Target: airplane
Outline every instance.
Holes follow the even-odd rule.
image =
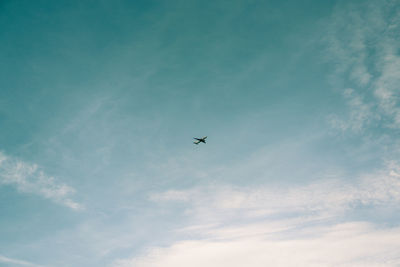
[[[205,139],[208,137],[206,136],[202,138],[193,138],[197,141],[192,142],[197,145],[200,143],[206,143]]]

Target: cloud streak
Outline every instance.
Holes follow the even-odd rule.
[[[256,266],[397,266],[400,262],[400,227],[384,227],[373,220],[366,221],[354,219],[351,215],[362,209],[381,212],[386,208],[400,205],[400,170],[398,165],[392,164],[386,170],[361,177],[356,181],[334,180],[315,182],[304,186],[248,188],[225,186],[204,187],[178,191],[172,190],[151,195],[150,199],[162,205],[177,202],[186,204],[185,214],[190,219],[187,227],[176,229],[176,233],[184,237],[164,247],[152,247],[140,256],[129,259],[119,259],[112,264],[116,267],[182,266]]]
[[[369,103],[366,103],[362,96],[361,96],[353,89],[349,88],[343,91],[343,95],[349,108],[349,113],[347,119],[342,119],[336,115],[332,115],[330,118],[330,122],[333,127],[340,130],[345,131],[350,130],[359,133],[367,127],[371,125],[374,120],[379,119],[379,115],[374,112],[373,104]]]
[[[387,129],[400,128],[400,104],[399,100],[400,62],[398,35],[400,28],[400,10],[396,5],[396,1],[370,1],[357,6],[349,4],[344,8],[336,10],[327,26],[325,41],[328,47],[328,61],[335,64],[336,68],[332,80],[338,86],[353,87],[352,98],[344,90],[350,111],[350,115],[346,121],[331,120],[336,127],[343,130],[351,130],[358,132],[365,126],[371,126],[371,122],[376,122]],[[358,99],[364,99],[362,103]],[[342,80],[342,84],[337,83]],[[355,103],[356,99],[360,103]]]
[[[75,210],[79,210],[83,208],[82,205],[72,200],[70,196],[75,193],[75,189],[65,184],[60,183],[53,177],[47,175],[35,164],[28,163],[11,157],[5,154],[0,152],[0,185],[14,185],[19,192],[36,194],[72,209]]]
[[[241,187],[225,186],[204,187],[181,191],[173,190],[151,195],[150,199],[158,203],[173,202],[184,202],[190,205],[186,213],[199,218],[207,218],[207,222],[227,223],[223,219],[239,219],[273,216],[296,217],[300,213],[304,215],[326,214],[332,216],[342,215],[347,211],[352,210],[359,205],[384,205],[396,203],[400,203],[400,174],[398,165],[392,164],[389,170],[382,171],[375,174],[365,176],[352,183],[337,179],[323,180],[307,185],[287,188],[277,187],[260,187],[256,189],[251,187],[245,188]]]
[[[40,267],[44,267],[42,265],[38,265],[33,263],[21,260],[9,258],[2,255],[0,255],[0,262],[8,264],[10,264],[22,266]]]
[[[150,250],[146,256],[129,260],[120,260],[115,262],[113,266],[120,267],[159,267],[208,266],[212,267],[223,266],[239,267],[244,266],[262,267],[267,266],[396,266],[400,263],[398,238],[400,237],[400,229],[378,230],[368,223],[352,222],[313,230],[313,237],[304,239],[305,232],[298,232],[290,239],[283,239],[275,237],[261,236],[250,238],[243,238],[220,241],[212,240],[183,241],[175,243],[171,246],[166,248],[158,248]]]

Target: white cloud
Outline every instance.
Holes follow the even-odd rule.
[[[3,262],[1,263],[16,265],[26,266],[39,267],[43,267],[42,265],[38,265],[33,263],[21,260],[9,258],[2,255],[0,255],[0,263]]]
[[[59,183],[55,178],[47,175],[35,164],[30,164],[8,156],[0,152],[0,184],[6,184],[15,185],[19,192],[36,194],[68,207],[75,210],[83,209],[81,205],[70,198],[71,195],[75,193],[75,190],[71,187],[67,185]]]
[[[347,102],[347,104],[350,110],[348,116],[345,120],[341,119],[336,115],[331,116],[330,121],[331,125],[335,128],[342,130],[342,131],[351,130],[355,132],[360,132],[366,127],[371,124],[372,121],[379,118],[379,115],[374,112],[372,103],[366,103],[364,100],[354,89],[349,88],[344,90],[343,94]]]
[[[274,236],[259,236],[248,238],[240,238],[220,241],[214,240],[180,241],[166,248],[156,248],[149,250],[145,256],[129,260],[120,260],[115,262],[113,266],[124,267],[178,267],[191,266],[196,267],[204,266],[215,267],[226,266],[237,267],[250,266],[254,267],[277,266],[396,266],[400,263],[400,249],[399,244],[400,228],[381,230],[375,229],[371,224],[356,222],[351,222],[313,230],[312,237],[304,238],[310,233],[298,232],[289,239],[284,239]]]
[[[220,222],[221,218],[254,218],[258,217],[285,214],[285,215],[302,213],[303,215],[310,214],[324,214],[337,215],[351,209],[357,205],[374,205],[384,203],[400,203],[400,180],[397,173],[398,167],[391,166],[390,172],[366,176],[354,183],[347,183],[340,180],[325,180],[307,185],[289,188],[271,187],[248,188],[228,186],[223,187],[217,186],[202,188],[197,188],[185,191],[172,190],[162,193],[150,195],[151,199],[159,203],[173,201],[185,202],[190,204],[187,213],[214,222]]]
[[[399,100],[400,84],[400,43],[397,36],[400,29],[400,12],[396,5],[396,1],[368,1],[356,6],[349,4],[337,9],[328,23],[325,40],[328,45],[328,57],[330,62],[334,62],[337,67],[333,76],[334,81],[340,80],[344,81],[345,86],[353,86],[356,93],[351,100],[364,99],[362,103],[349,103],[350,113],[349,117],[345,122],[334,116],[331,120],[336,127],[346,130],[354,130],[358,131],[366,124],[362,122],[381,121],[386,128],[400,128],[400,104]]]
[[[381,74],[376,80],[374,84],[374,95],[378,100],[379,106],[382,112],[388,116],[392,117],[392,123],[388,126],[398,128],[400,127],[400,108],[399,104],[400,96],[399,97],[400,89],[400,57],[398,53],[400,46],[396,40],[396,44],[392,44],[394,40],[388,40],[386,44],[382,44],[382,56],[379,63]],[[397,30],[400,30],[400,24],[396,26]]]
[[[151,195],[152,200],[164,205],[173,201],[187,203],[186,215],[190,218],[189,226],[176,230],[176,234],[184,237],[164,247],[151,247],[144,254],[129,259],[119,259],[112,264],[116,267],[137,267],[230,266],[234,267],[245,266],[396,266],[400,263],[400,228],[396,226],[392,227],[384,227],[373,222],[349,219],[348,215],[356,212],[358,208],[367,207],[375,211],[400,205],[400,192],[399,165],[391,164],[387,170],[366,176],[353,183],[340,180],[334,180],[313,183],[308,185],[286,188],[281,187],[243,188],[228,186],[216,186],[199,188],[183,191],[174,190]]]

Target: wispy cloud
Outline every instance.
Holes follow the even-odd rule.
[[[350,114],[346,122],[335,119],[331,120],[334,124],[343,130],[353,130],[358,131],[372,121],[379,121],[381,126],[388,128],[400,128],[400,104],[398,95],[400,78],[400,57],[398,53],[400,46],[398,39],[398,33],[400,29],[400,10],[396,5],[396,1],[368,1],[356,6],[351,4],[338,8],[327,25],[326,36],[325,40],[328,45],[328,60],[336,66],[332,81],[338,86],[352,87],[354,89],[352,93],[353,97],[349,101]],[[358,99],[363,99],[362,105],[351,103]]]
[[[2,261],[2,263],[15,265],[24,266],[39,267],[43,267],[45,266],[35,264],[30,262],[25,261],[17,259],[9,258],[2,255],[0,255],[0,264]]]
[[[374,112],[372,103],[366,103],[362,96],[361,96],[353,89],[349,88],[344,90],[343,94],[345,98],[349,111],[348,117],[345,119],[340,118],[338,115],[332,115],[330,118],[330,122],[333,127],[339,129],[343,131],[351,130],[355,132],[361,132],[364,128],[369,126],[374,119],[378,119],[379,115]]]
[[[151,200],[164,205],[171,202],[182,202],[188,204],[185,213],[190,218],[188,226],[177,230],[177,234],[183,234],[183,238],[167,246],[149,248],[143,255],[128,259],[122,259],[115,261],[113,266],[124,267],[134,266],[136,267],[159,266],[167,267],[194,266],[290,266],[397,266],[400,262],[400,227],[384,227],[373,221],[350,219],[351,215],[361,209],[379,210],[398,205],[400,201],[400,181],[399,165],[393,164],[386,170],[362,177],[353,183],[342,180],[335,180],[316,182],[302,186],[281,187],[243,188],[228,186],[203,187],[180,191],[173,190],[151,195]]]
[[[208,266],[212,267],[227,266],[237,267],[248,266],[260,267],[269,266],[386,266],[397,266],[400,262],[399,254],[400,250],[398,241],[400,234],[400,228],[380,230],[367,223],[354,222],[339,224],[328,227],[296,232],[290,239],[279,236],[281,235],[248,237],[224,240],[189,240],[177,242],[169,247],[151,249],[146,256],[128,260],[117,260],[113,266],[124,267],[159,267]]]
[[[78,210],[83,208],[82,205],[72,200],[70,196],[75,193],[75,189],[65,184],[60,183],[53,177],[47,175],[35,164],[28,163],[12,157],[0,152],[0,184],[6,184],[15,185],[19,192],[36,194],[68,207],[74,210]]]
[[[400,183],[398,166],[392,165],[390,169],[371,175],[363,177],[354,182],[347,182],[338,179],[324,180],[301,186],[285,188],[278,186],[273,187],[245,188],[241,187],[225,186],[202,187],[184,191],[173,190],[151,195],[150,199],[159,203],[171,202],[171,201],[188,203],[189,207],[185,212],[201,219],[206,218],[208,223],[226,223],[223,219],[241,219],[274,216],[297,217],[299,213],[303,215],[323,215],[336,216],[341,215],[359,205],[378,205],[400,203]]]

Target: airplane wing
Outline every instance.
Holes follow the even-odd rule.
[[[204,140],[208,137],[206,136],[202,138]]]

